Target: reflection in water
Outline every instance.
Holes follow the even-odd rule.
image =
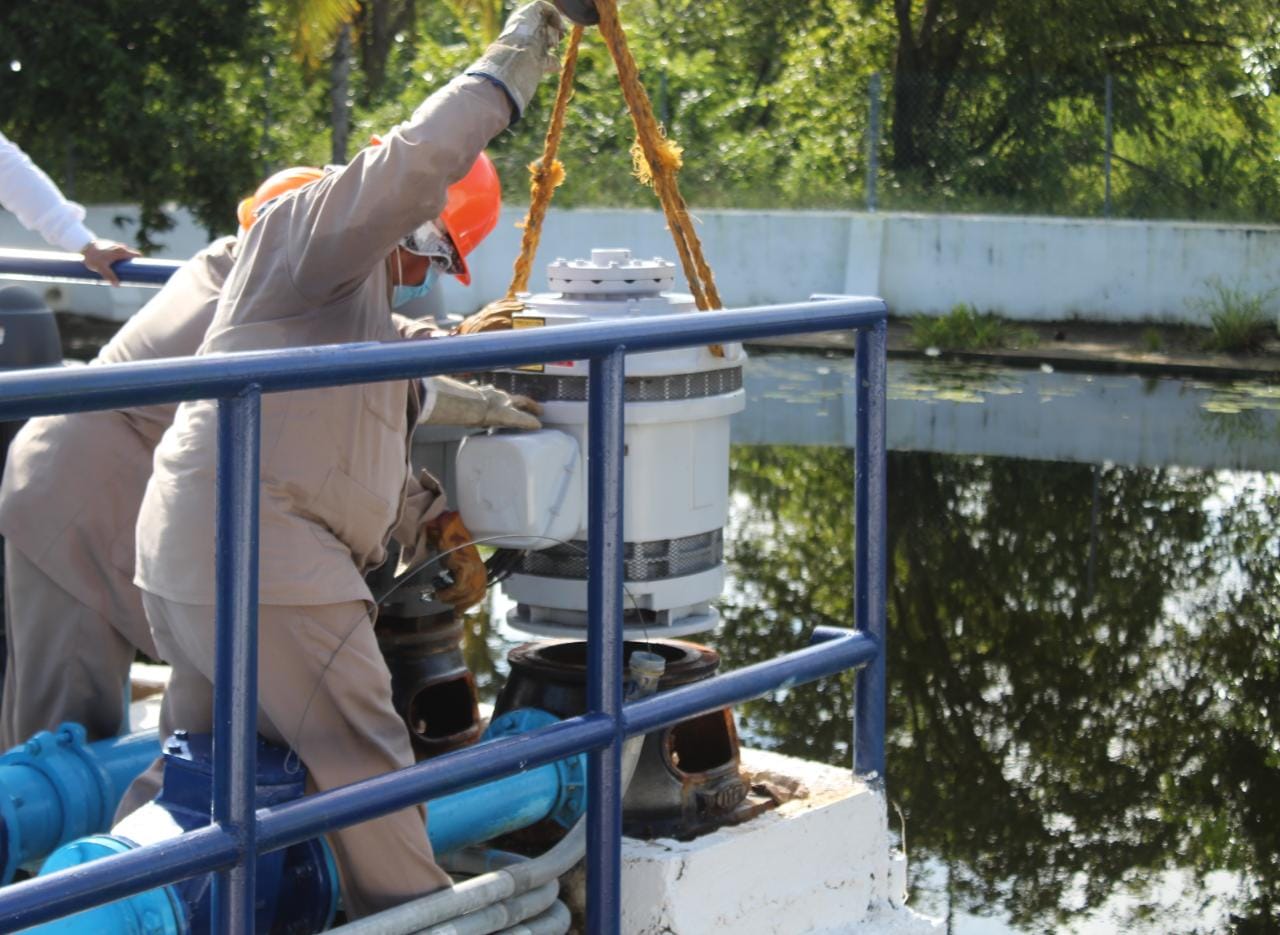
[[[1234,897],[1238,931],[1267,931],[1280,922],[1280,828],[1271,811],[1280,791],[1276,699],[1280,697],[1280,559],[1275,530],[1280,519],[1280,486],[1264,480],[1181,470],[1146,470],[895,452],[890,457],[890,790],[904,811],[914,860],[932,856],[947,865],[947,897],[963,909],[1004,914],[1018,930],[1051,930],[1102,905],[1107,898],[1163,869],[1237,870],[1245,888]],[[725,628],[716,642],[730,666],[746,664],[801,645],[812,626],[851,621],[851,454],[842,448],[756,447],[734,449],[733,587],[724,602]],[[828,682],[748,705],[741,716],[747,736],[787,753],[849,763],[850,686]],[[1155,918],[1156,931],[1189,923]]]
[[[971,932],[1280,931],[1280,699],[1280,476],[1225,470],[1280,462],[1279,398],[1270,387],[1012,371],[924,369],[892,363],[889,468],[889,789],[905,817],[919,905]],[[731,516],[723,629],[703,637],[735,668],[802,646],[816,625],[847,626],[852,619],[852,453],[848,359],[756,356],[747,370],[749,409],[734,425]],[[739,710],[746,742],[840,765],[850,763],[852,679],[847,677],[776,693]],[[490,701],[507,672],[505,652],[523,637],[479,613],[469,621],[467,659]],[[491,619],[501,621],[509,604],[495,593]],[[973,914],[1008,921],[974,924]]]

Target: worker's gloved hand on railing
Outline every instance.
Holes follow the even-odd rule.
[[[454,329],[453,334],[462,335],[508,330],[512,329],[513,315],[525,309],[525,304],[516,298],[502,298],[489,303],[479,311],[465,319]]]
[[[82,248],[81,253],[85,267],[101,276],[105,281],[114,286],[120,286],[119,280],[111,266],[115,262],[136,258],[142,256],[138,251],[123,244],[108,240],[94,239]]]
[[[534,430],[542,427],[539,418],[542,408],[538,402],[523,396],[510,394],[490,386],[475,386],[447,377],[437,377],[425,381],[426,397],[424,401],[422,422],[429,424],[484,428],[489,427]]]
[[[487,570],[475,545],[471,544],[473,537],[464,525],[458,512],[448,511],[428,522],[425,527],[425,542],[432,552],[442,556],[435,575],[446,570],[454,583],[435,592],[435,599],[451,605],[460,614],[483,600],[487,585]]]
[[[522,116],[543,77],[559,70],[558,46],[565,32],[564,22],[555,7],[546,0],[536,0],[513,11],[500,34],[465,74],[485,76],[502,85],[516,109],[516,119]]]

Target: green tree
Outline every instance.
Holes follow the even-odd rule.
[[[9,4],[0,18],[0,105],[4,130],[61,181],[74,180],[75,194],[89,200],[106,195],[137,203],[141,210],[137,241],[144,246],[172,224],[163,207],[172,200],[188,206],[210,230],[223,230],[236,200],[257,176],[258,120],[231,102],[239,67],[254,55],[256,36],[253,4],[245,0],[166,0],[145,4],[130,0],[103,0],[91,4],[45,3]]]
[[[1208,81],[1234,93],[1233,106],[1258,110],[1267,90],[1261,74],[1275,68],[1277,18],[1273,4],[1243,0],[1228,3],[1128,0],[1116,3],[1065,4],[1019,3],[1008,0],[963,0],[959,2],[896,0],[892,5],[896,35],[893,56],[892,167],[899,172],[918,172],[934,178],[953,171],[964,161],[994,157],[1055,123],[1054,103],[1099,101],[1104,74],[1138,79],[1116,113],[1121,127],[1141,131],[1153,131],[1169,104],[1181,98],[1185,79]]]

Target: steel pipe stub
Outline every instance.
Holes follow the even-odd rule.
[[[593,26],[598,24],[600,20],[600,15],[594,4],[593,0],[554,0],[556,6],[561,13],[575,23],[584,26]]]

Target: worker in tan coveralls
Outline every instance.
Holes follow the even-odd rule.
[[[39,417],[29,421],[13,440],[0,489],[0,535],[5,536],[6,623],[9,647],[0,717],[0,743],[6,749],[68,720],[82,724],[90,742],[127,730],[127,674],[137,651],[157,656],[134,577],[134,528],[156,445],[173,420],[176,403],[150,406]],[[105,346],[91,365],[192,356],[202,343],[235,254],[235,237],[226,237],[197,252]],[[524,401],[491,388],[473,388],[446,378],[432,378],[427,384],[421,421],[471,427],[537,427]],[[323,176],[322,170],[298,168],[278,173],[258,188],[259,201]],[[426,336],[434,331],[434,323],[393,316],[401,337]],[[241,213],[242,224],[251,225],[253,215]]]
[[[159,404],[131,409],[54,415],[30,419],[13,440],[0,489],[0,535],[5,536],[5,608],[9,646],[0,719],[0,741],[6,749],[67,720],[82,723],[90,740],[113,736],[126,724],[128,669],[139,649],[154,658],[156,651],[133,578],[135,518],[151,468],[153,450],[172,421],[176,404]],[[235,238],[227,236],[196,254],[103,348],[92,365],[191,355],[201,342],[234,259]]]
[[[416,491],[412,512],[402,508],[409,483],[408,442],[418,403],[413,383],[394,381],[266,395],[262,398],[261,437],[259,641],[259,731],[271,740],[290,744],[306,765],[313,788],[327,790],[413,764],[409,733],[391,704],[390,678],[373,633],[374,604],[363,574],[383,560],[393,527],[425,529],[443,508],[431,489]],[[393,287],[419,285],[438,262],[398,247],[441,215],[447,188],[470,170],[484,146],[523,112],[543,75],[555,71],[563,24],[551,4],[538,0],[512,14],[501,36],[467,72],[428,98],[408,121],[325,177],[280,198],[263,213],[245,236],[200,354],[396,339],[390,311]],[[169,712],[172,723],[197,731],[210,729],[215,650],[214,529],[217,404],[205,401],[182,404],[160,444],[138,518],[136,578],[158,650],[173,666],[173,683],[203,686],[205,702]],[[425,809],[416,806],[331,834],[348,915],[361,916],[450,884],[447,875],[435,864],[425,830]],[[165,705],[196,692],[166,693]],[[139,803],[130,791],[120,813]]]

